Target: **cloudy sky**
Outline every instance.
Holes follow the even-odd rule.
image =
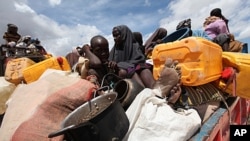
[[[177,24],[184,19],[191,18],[192,22],[192,29],[202,29],[202,24],[213,8],[221,8],[224,16],[229,19],[229,24],[230,32],[234,34],[237,39],[250,45],[250,0],[207,0],[203,1],[199,0],[125,0],[121,1],[117,0],[39,0],[0,0],[0,33],[4,33],[6,31],[8,23],[16,24],[19,28],[18,32],[23,36],[25,35],[29,35],[33,38],[38,38],[46,49],[49,52],[56,56],[65,55],[73,49],[74,47],[85,44],[89,44],[91,37],[99,34],[104,36],[109,40],[110,48],[113,46],[113,40],[111,32],[113,27],[118,25],[125,24],[133,31],[142,32],[144,41],[159,27],[163,27],[167,29],[169,34],[175,31]],[[4,40],[1,37],[0,42],[4,44]]]

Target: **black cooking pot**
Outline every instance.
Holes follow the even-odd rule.
[[[110,92],[106,94],[101,95],[82,105],[76,109],[67,116],[62,123],[62,129],[53,133],[49,134],[49,138],[55,137],[64,134],[64,140],[69,141],[119,141],[123,139],[128,130],[129,126],[129,121],[121,104],[118,100],[116,100],[117,96],[117,92]]]

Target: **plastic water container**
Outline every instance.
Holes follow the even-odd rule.
[[[205,84],[211,82],[220,78],[222,70],[222,50],[220,46],[212,42],[201,37],[189,37],[172,42],[160,44],[155,47],[152,54],[153,64],[153,75],[155,79],[158,79],[161,71],[164,66],[165,61],[168,57],[179,62],[178,66],[182,67],[181,68],[182,74],[181,80],[183,85],[190,86],[195,86]]]
[[[250,92],[249,94],[250,88],[248,83],[250,79],[250,73],[249,75],[250,69],[250,54],[246,53],[230,52],[224,52],[222,53],[223,67],[231,67],[235,68],[237,73],[236,76],[236,84],[237,82],[236,89],[236,95],[241,97],[243,98],[250,99]],[[230,83],[227,89],[226,90],[227,93],[232,94],[233,94],[233,83]],[[221,80],[219,84],[220,88],[225,88],[226,84]]]
[[[5,80],[6,80],[17,85],[24,81],[24,77],[22,73],[23,70],[35,64],[36,63],[32,60],[26,57],[20,57],[22,58],[17,58],[9,60],[7,63],[7,65],[5,71]]]
[[[163,43],[171,42],[183,39],[184,38],[189,37],[189,35],[190,29],[188,28],[182,28],[178,30],[177,30],[174,32],[170,34],[162,39],[163,41]]]
[[[27,84],[28,84],[35,81],[39,79],[39,78],[46,70],[50,68],[51,69],[61,70],[66,71],[70,71],[71,69],[71,68],[66,58],[64,57],[52,57],[37,63],[31,66],[24,69],[22,73],[23,73],[24,79]]]

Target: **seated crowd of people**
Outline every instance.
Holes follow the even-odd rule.
[[[120,79],[128,78],[133,80],[143,87],[152,89],[156,87],[155,84],[158,83],[154,78],[152,73],[153,69],[153,65],[146,62],[147,59],[151,59],[153,50],[156,45],[164,42],[163,38],[167,36],[167,29],[161,27],[157,28],[147,40],[143,43],[143,35],[137,31],[133,31],[126,25],[120,25],[113,27],[112,32],[114,40],[114,45],[110,51],[109,48],[109,44],[107,39],[101,35],[96,35],[90,40],[90,44],[85,44],[81,47],[79,46],[74,49],[75,50],[65,56],[69,63],[72,69],[77,66],[80,57],[88,59],[88,66],[84,69],[78,69],[78,72],[81,76],[81,71],[85,71],[84,78],[92,81],[100,87],[103,82],[104,76],[109,73],[112,73]],[[191,28],[191,19],[186,19],[182,21],[177,25],[176,30],[180,30],[182,28],[186,28],[190,29],[189,36],[198,36],[214,42],[220,45],[223,51],[231,51],[230,43],[234,38],[233,34],[230,34],[228,24],[228,19],[224,17],[220,8],[216,8],[210,11],[210,16],[206,18],[203,24],[203,29],[199,30]],[[18,32],[18,27],[13,24],[7,24],[7,32],[4,33],[3,38],[6,42],[6,45],[10,47],[23,48],[29,48],[29,52],[25,53],[32,53],[37,50],[42,55],[48,54],[38,39],[33,39],[29,36],[21,36]],[[233,51],[238,51],[242,50],[242,44],[239,44],[239,47]],[[14,52],[15,55],[21,52]],[[174,92],[175,92],[180,89],[175,89]]]
[[[162,93],[160,97],[164,97],[168,96],[169,103],[175,103],[179,97],[183,90],[180,81],[176,81],[171,84],[171,88],[166,87],[169,81],[174,80],[170,76],[161,78],[161,77],[157,80],[154,79],[152,71],[153,71],[153,65],[146,62],[149,58],[151,60],[153,48],[158,44],[164,43],[163,38],[167,36],[167,29],[161,27],[156,29],[150,37],[144,42],[141,32],[136,31],[132,31],[127,25],[120,25],[113,27],[112,32],[114,44],[109,52],[109,45],[108,41],[104,36],[100,35],[95,36],[90,40],[90,44],[85,44],[81,47],[76,47],[75,51],[66,55],[66,57],[69,61],[72,68],[75,65],[80,57],[84,57],[89,59],[89,65],[88,69],[87,76],[94,76],[95,80],[94,82],[100,87],[102,86],[104,77],[106,74],[111,73],[122,79],[131,79],[133,80],[144,88],[156,89],[160,89]],[[221,47],[223,51],[230,51],[230,47],[229,45],[232,40],[231,38],[232,34],[230,34],[228,26],[228,20],[223,16],[220,8],[215,8],[210,12],[210,16],[206,18],[203,24],[203,29],[191,29],[191,19],[187,19],[182,21],[177,25],[176,30],[180,30],[182,28],[186,28],[190,29],[189,36],[200,37],[204,38],[212,42],[216,43]],[[242,44],[239,45],[238,50],[234,50],[234,52],[240,52],[242,49]],[[179,68],[174,71],[181,75]],[[172,63],[179,64],[174,59]],[[179,74],[176,80],[180,80]]]
[[[143,44],[142,33],[135,31],[134,33],[127,25],[119,25],[112,28],[112,32],[114,40],[114,45],[109,52],[109,44],[107,40],[104,36],[100,35],[95,36],[90,40],[90,45],[86,44],[81,47],[77,47],[75,52],[76,56],[83,56],[90,60],[90,75],[96,75],[100,83],[104,75],[109,72],[113,72],[122,78],[131,78],[135,80],[145,88],[152,88],[155,81],[152,75],[152,66],[145,61],[150,58],[155,45],[162,43],[163,41],[162,39],[167,36],[167,29],[161,27],[155,30],[153,34]],[[224,52],[229,50],[230,34],[228,26],[228,21],[222,14],[220,8],[215,8],[210,12],[210,16],[205,19],[203,26],[204,30],[191,30],[191,19],[183,20],[178,24],[176,29],[178,30],[182,28],[189,28],[190,30],[189,36],[199,36],[219,44],[222,48]],[[78,60],[78,57],[74,59],[70,58],[68,53],[67,57],[72,67]]]
[[[104,81],[106,74],[112,74],[114,79],[128,79],[132,80],[146,90],[145,94],[152,91],[152,95],[148,95],[149,100],[151,96],[158,98],[156,103],[156,105],[160,103],[165,99],[165,101],[169,107],[177,109],[174,105],[185,91],[181,84],[181,68],[177,66],[179,62],[168,57],[157,81],[153,76],[153,65],[147,62],[148,59],[152,59],[152,52],[157,44],[165,43],[164,42],[163,38],[168,36],[167,29],[161,27],[157,28],[147,40],[143,43],[143,35],[137,31],[133,31],[126,25],[117,25],[112,28],[112,33],[114,41],[114,44],[110,51],[109,41],[104,36],[100,35],[96,35],[92,37],[89,44],[83,44],[83,46],[77,46],[72,52],[65,55],[65,57],[68,61],[72,71],[77,71],[82,78],[94,83],[97,88],[102,87],[104,83],[109,83],[109,81]],[[222,14],[220,8],[215,8],[210,12],[210,16],[204,20],[203,30],[191,29],[191,19],[187,19],[182,21],[177,25],[176,30],[179,30],[183,28],[188,28],[189,30],[188,36],[202,37],[221,46],[223,51],[231,51],[230,43],[233,39],[233,35],[229,33],[228,21]],[[10,47],[25,48],[30,48],[30,51],[35,48],[43,55],[47,54],[46,50],[40,45],[40,41],[37,39],[33,39],[29,36],[22,36],[17,33],[18,29],[16,25],[12,24],[8,24],[7,32],[2,36],[6,40],[6,44]],[[204,116],[204,110],[201,106],[197,106],[198,116],[201,120]],[[239,52],[242,48],[242,43],[241,46],[233,51]],[[132,118],[134,112],[130,109],[129,109]],[[130,129],[129,133],[133,131]],[[150,89],[151,91],[146,91]],[[134,105],[135,107],[139,105]]]
[[[80,56],[88,59],[88,65],[85,70],[79,69],[78,72],[81,76],[82,71],[86,72],[85,78],[96,84],[99,87],[101,87],[105,74],[111,73],[115,75],[120,79],[128,78],[133,80],[144,88],[148,88],[153,89],[157,87],[164,89],[162,84],[158,84],[160,80],[155,80],[152,73],[153,69],[153,65],[146,62],[146,60],[151,58],[154,47],[158,44],[163,43],[163,38],[167,36],[167,29],[161,27],[157,28],[144,44],[141,32],[133,31],[126,25],[118,25],[112,28],[112,33],[114,40],[114,45],[109,51],[109,44],[107,39],[101,35],[96,35],[90,40],[90,44],[85,44],[81,47],[76,47],[73,52],[70,53],[65,56],[69,63],[72,69],[78,64]],[[234,40],[232,34],[229,33],[228,20],[224,17],[220,8],[215,8],[210,12],[210,16],[204,21],[202,30],[191,29],[191,19],[187,19],[182,21],[177,25],[176,30],[183,28],[187,28],[190,29],[189,36],[198,36],[214,42],[220,45],[223,51],[230,51],[230,41]],[[38,39],[33,39],[29,36],[21,36],[18,32],[18,27],[13,24],[8,24],[7,32],[4,33],[3,38],[8,46],[20,48],[29,48],[29,53],[36,48],[42,56],[48,53],[45,50]],[[173,94],[176,93],[180,93],[180,82],[174,84],[175,88],[171,90]],[[242,49],[242,43],[239,48],[236,52]]]

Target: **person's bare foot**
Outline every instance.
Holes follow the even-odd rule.
[[[179,97],[181,93],[180,82],[181,75],[181,71],[180,67],[177,67],[178,61],[174,61],[170,58],[167,58],[165,64],[164,68],[162,70],[158,79],[153,86],[153,90],[157,96],[159,96],[163,98],[167,98],[168,96],[168,102],[173,103],[175,103]]]

